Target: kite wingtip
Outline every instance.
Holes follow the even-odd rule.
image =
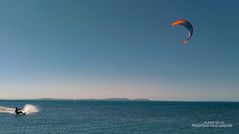
[[[183,43],[184,47],[186,45],[188,41],[187,40],[183,41],[182,45]]]

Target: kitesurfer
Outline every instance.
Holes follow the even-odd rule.
[[[25,115],[27,113],[25,113],[20,109],[16,107],[15,112],[18,116],[20,114]]]

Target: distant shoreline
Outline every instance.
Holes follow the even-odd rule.
[[[39,98],[35,99],[0,99],[0,101],[107,101],[111,102],[109,101],[116,102],[235,102],[235,103],[239,102],[239,101],[231,101],[215,100],[198,100],[200,101],[194,100],[154,100],[143,98],[134,99],[124,98],[114,98],[98,99],[66,99],[50,98]]]

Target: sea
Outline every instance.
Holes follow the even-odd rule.
[[[0,100],[0,134],[239,134],[239,102],[184,102],[162,101],[109,101],[87,100]],[[37,111],[27,113],[26,115],[16,115],[11,111],[16,107],[24,108],[27,104],[37,108]]]

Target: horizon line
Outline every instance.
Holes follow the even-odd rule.
[[[140,98],[89,98],[85,99],[75,98],[31,98],[19,99],[21,98],[17,99],[12,99],[13,98],[9,99],[0,99],[0,101],[8,100],[11,101],[17,100],[21,101],[28,100],[33,100],[50,101],[64,101],[62,100],[67,101],[153,101],[170,102],[239,102],[239,100],[164,100],[156,99]]]

